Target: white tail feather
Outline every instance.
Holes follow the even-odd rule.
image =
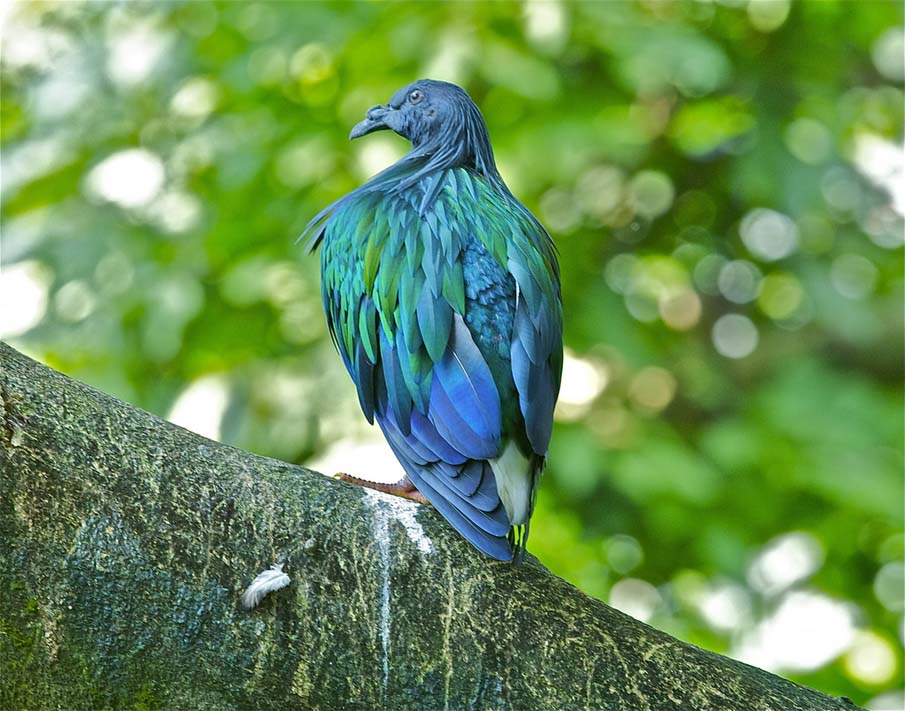
[[[527,523],[530,513],[532,480],[531,461],[521,454],[514,442],[510,442],[499,457],[488,460],[494,472],[498,493],[512,525],[519,525]]]

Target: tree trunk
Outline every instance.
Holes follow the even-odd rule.
[[[0,487],[0,709],[513,709],[602,709],[851,710],[851,704],[678,641],[596,601],[555,576],[531,558],[518,567],[492,561],[473,550],[430,508],[328,479],[311,471],[209,441],[70,379],[1,344],[2,444]],[[281,560],[292,582],[247,613],[238,597],[258,572]]]

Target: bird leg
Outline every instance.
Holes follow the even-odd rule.
[[[416,487],[409,477],[405,475],[397,482],[390,484],[370,481],[341,472],[334,474],[334,478],[350,483],[404,498],[426,505],[431,505],[427,499]]]

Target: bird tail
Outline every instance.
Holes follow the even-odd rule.
[[[531,461],[531,491],[529,511],[524,524],[513,526],[508,535],[508,539],[513,551],[512,564],[517,565],[523,562],[525,555],[527,542],[530,530],[530,523],[535,506],[540,480],[544,469],[546,458],[535,454]]]
[[[508,535],[508,539],[513,552],[513,556],[511,561],[512,565],[518,565],[523,562],[525,554],[530,525],[530,518],[525,524],[513,526]]]

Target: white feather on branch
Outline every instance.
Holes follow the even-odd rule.
[[[283,571],[283,563],[271,565],[269,569],[259,573],[241,596],[241,603],[244,609],[250,610],[256,607],[266,595],[289,585],[291,581],[290,577]]]

